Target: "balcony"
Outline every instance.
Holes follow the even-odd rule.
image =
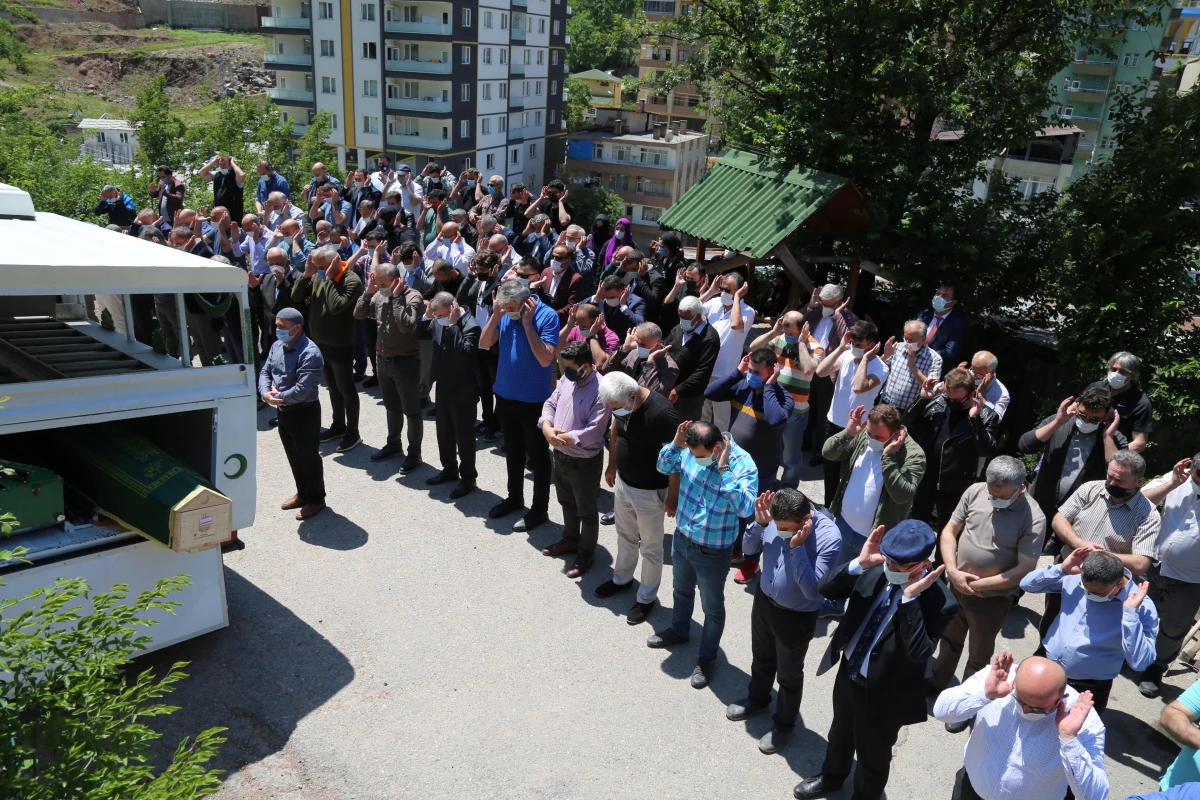
[[[1072,116],[1062,118],[1066,121],[1073,122],[1099,123],[1102,120],[1097,116],[1089,116],[1077,114],[1073,114]]]
[[[643,0],[643,12],[646,14],[663,14],[674,15],[676,4],[673,0]]]
[[[510,141],[517,139],[523,139],[525,129],[520,127],[509,127],[507,131],[507,136]]]
[[[526,39],[526,32],[524,28],[512,27],[510,34],[511,41],[519,41],[524,42]]]
[[[309,54],[295,54],[273,53],[269,52],[264,55],[264,62],[268,68],[283,66],[295,66],[311,68],[312,64],[312,56]]]
[[[528,0],[511,0],[511,6],[514,8],[527,8],[528,4]]]
[[[304,135],[307,131],[308,126],[305,124],[299,124],[293,123],[292,127],[292,131],[293,135],[298,136]]]
[[[395,147],[402,151],[417,150],[432,150],[443,151],[451,149],[453,143],[451,139],[434,138],[417,135],[389,134],[387,138],[387,144],[391,147]]]
[[[452,70],[452,65],[447,62],[434,62],[409,59],[405,60],[387,60],[385,66],[387,70],[394,71],[449,75]]]
[[[385,32],[433,35],[450,35],[452,30],[451,25],[434,22],[421,22],[385,21],[384,26]]]
[[[1079,95],[1088,100],[1097,100],[1102,98],[1109,93],[1107,89],[1081,87],[1072,87],[1068,85],[1063,87],[1067,95]]]
[[[307,103],[314,103],[314,92],[311,90],[302,90],[284,89],[273,87],[267,89],[267,94],[270,99],[278,101],[287,101]]]
[[[523,96],[510,96],[509,101],[509,108],[520,108],[524,107],[526,98]]]
[[[510,65],[509,71],[511,75],[524,75],[525,71],[526,65],[522,63],[517,63],[515,62]]]
[[[450,114],[452,110],[452,103],[448,101],[437,100],[432,98],[409,98],[387,97],[386,102],[386,108],[396,110],[408,110]]]
[[[1006,154],[1005,158],[1009,160],[1016,160],[1035,163],[1057,165],[1070,162],[1064,162],[1060,159],[1053,159],[1036,157],[1023,154]]]
[[[1086,58],[1073,60],[1073,72],[1078,75],[1105,75],[1110,74],[1116,69],[1116,62],[1108,60]]]
[[[298,32],[308,32],[310,29],[310,18],[302,17],[266,16],[268,17],[260,17],[261,27],[266,28],[281,29],[290,30]]]

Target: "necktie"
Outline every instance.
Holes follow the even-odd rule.
[[[883,600],[877,606],[864,624],[855,647],[847,658],[848,673],[852,678],[859,673],[891,606],[899,585],[888,583],[884,590]]]
[[[943,317],[935,315],[933,320],[927,331],[927,344],[932,342],[936,334],[941,321],[942,321]]]

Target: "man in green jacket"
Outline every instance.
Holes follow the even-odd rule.
[[[862,405],[851,411],[846,428],[827,439],[821,453],[827,462],[842,462],[841,475],[836,493],[826,504],[843,536],[838,565],[849,561],[859,552],[871,532],[878,526],[890,529],[909,516],[913,501],[926,469],[925,454],[917,443],[909,438],[897,408],[881,403],[866,413]],[[820,617],[839,616],[844,613],[844,601],[826,601],[819,612]]]
[[[307,258],[303,275],[296,281],[292,291],[292,301],[310,300],[307,333],[318,346],[324,360],[324,381],[329,393],[333,416],[330,427],[321,431],[320,442],[340,439],[336,452],[348,452],[361,442],[359,431],[359,402],[353,376],[353,350],[356,320],[353,314],[357,300],[364,292],[363,282],[347,265],[332,246],[323,246],[312,251]]]

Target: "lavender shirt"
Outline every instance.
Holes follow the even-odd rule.
[[[589,458],[598,455],[603,449],[611,415],[609,406],[599,399],[599,377],[593,372],[582,385],[563,378],[543,405],[542,413],[538,421],[539,428],[544,421],[549,421],[553,427],[567,432],[573,444],[556,449],[560,453],[571,458]]]

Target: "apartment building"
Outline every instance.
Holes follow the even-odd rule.
[[[683,121],[689,130],[704,131],[710,120],[704,111],[698,108],[701,100],[698,88],[692,84],[681,84],[668,91],[650,86],[638,92],[639,108],[650,114],[653,122],[672,124]],[[693,51],[673,40],[658,41],[652,38],[645,38],[641,40],[638,67],[638,79],[660,76],[668,69],[698,55],[700,51]],[[643,0],[643,10],[649,22],[657,22],[676,14],[691,15],[698,4],[681,0]]]
[[[315,5],[299,0],[272,0],[270,16],[261,18],[261,30],[272,42],[264,62],[276,75],[276,86],[267,93],[298,134],[317,111],[330,111],[333,129],[328,141],[337,149],[338,170],[373,167],[375,157],[384,152],[419,171],[426,162],[434,160],[456,173],[470,167],[525,183],[535,192],[553,175],[564,154],[563,86],[566,73],[566,21],[572,10],[565,0],[502,0],[394,3],[383,0],[318,0]]]
[[[643,249],[661,235],[657,219],[702,177],[707,168],[708,134],[689,129],[681,119],[672,126],[659,122],[646,133],[625,133],[622,119],[617,119],[610,130],[595,130],[571,134],[567,140],[566,176],[571,184],[603,188],[617,193],[625,203],[624,216],[631,219],[634,244]]]

